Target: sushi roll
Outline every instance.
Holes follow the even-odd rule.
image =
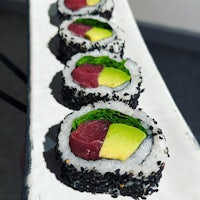
[[[109,19],[111,18],[114,5],[113,0],[71,0],[58,0],[58,10],[61,15],[62,18],[66,19],[70,19],[71,17],[78,16],[89,15],[87,14],[94,15],[98,15],[107,19]]]
[[[65,64],[67,60],[68,60],[75,54],[80,52],[82,53],[96,49],[103,49],[120,55],[121,57],[123,54],[124,42],[122,30],[118,28],[115,24],[109,22],[102,18],[98,17],[89,17],[86,16],[81,18],[74,18],[71,20],[67,20],[63,21],[59,28],[60,46],[58,51],[59,55],[58,59]]]
[[[140,68],[135,62],[130,59],[122,59],[115,54],[102,50],[94,50],[93,52],[81,53],[74,55],[62,71],[63,81],[62,93],[63,99],[67,107],[76,110],[80,109],[82,106],[99,101],[100,100],[106,101],[111,100],[117,100],[122,101],[130,106],[134,109],[138,104],[138,99],[142,91],[141,88],[142,78]]]
[[[158,191],[158,186],[166,161],[169,156],[165,138],[160,128],[157,127],[157,123],[147,115],[140,109],[134,110],[127,105],[121,102],[115,102],[111,101],[106,103],[100,102],[94,106],[89,105],[68,115],[64,120],[61,125],[57,140],[56,152],[58,160],[61,164],[61,175],[65,184],[74,189],[82,192],[99,193],[109,194],[113,197],[121,196],[129,196],[135,199],[144,199],[149,195]]]

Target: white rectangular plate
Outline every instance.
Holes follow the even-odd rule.
[[[28,200],[53,200],[57,199],[84,200],[94,200],[103,199],[114,200],[108,195],[83,193],[73,190],[62,183],[57,179],[55,174],[47,166],[56,164],[53,156],[49,153],[48,164],[43,153],[51,148],[53,141],[47,134],[52,126],[59,124],[62,119],[71,111],[56,101],[52,95],[49,86],[55,74],[61,70],[63,66],[50,51],[48,47],[49,41],[57,34],[58,28],[50,23],[49,11],[51,4],[55,4],[55,0],[49,0],[47,1],[30,1],[30,117],[30,122],[28,139],[30,152],[29,153],[28,171],[26,179],[26,184],[27,188],[25,192]],[[142,68],[143,81],[142,86],[145,90],[139,99],[139,106],[153,118],[155,118],[166,137],[171,157],[169,158],[160,183],[159,192],[155,193],[148,197],[149,200],[200,200],[200,152],[199,147],[194,137],[176,106],[161,76],[158,71],[138,29],[134,18],[129,7],[127,0],[115,0],[115,6],[112,20],[125,31],[126,46],[125,47],[125,56],[131,58],[139,64]],[[129,197],[118,197],[118,200],[127,199],[132,199]]]

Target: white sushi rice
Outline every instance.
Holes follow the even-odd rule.
[[[71,75],[72,72],[76,66],[76,62],[81,58],[85,56],[92,56],[96,57],[103,56],[107,56],[112,59],[118,62],[122,61],[123,60],[114,54],[107,51],[102,50],[98,51],[99,50],[94,50],[93,52],[83,53],[79,53],[73,56],[67,63],[65,67],[62,72],[64,80],[65,80],[64,86],[67,86],[71,88],[77,88],[76,93],[78,93],[74,96],[78,96],[79,91],[84,91],[85,95],[87,95],[93,93],[97,94],[100,93],[102,97],[103,96],[108,95],[108,98],[111,99],[113,98],[113,94],[124,100],[130,100],[131,96],[131,95],[138,94],[139,92],[138,84],[142,82],[142,79],[140,71],[140,67],[133,61],[129,59],[124,59],[126,60],[125,65],[125,67],[129,70],[131,78],[131,81],[128,85],[128,83],[121,88],[117,87],[116,89],[113,89],[109,87],[104,86],[100,86],[96,88],[82,88],[78,83],[74,82],[74,81]]]
[[[108,21],[101,17],[96,16],[90,17],[92,16],[84,16],[83,19],[92,19],[97,20],[102,22],[107,23],[112,27],[112,31],[113,35],[111,37],[95,42],[93,42],[89,40],[82,37],[80,37],[71,32],[68,28],[68,26],[74,22],[75,20],[81,18],[79,17],[75,17],[70,20],[66,20],[62,22],[59,28],[59,34],[62,38],[65,41],[66,45],[70,45],[72,43],[76,44],[80,44],[82,48],[85,48],[86,50],[99,49],[103,49],[109,51],[113,50],[113,53],[120,54],[123,50],[125,41],[123,35],[124,34],[122,30],[116,25],[115,24]]]
[[[115,170],[120,169],[120,174],[124,174],[126,172],[132,172],[133,174],[137,174],[142,171],[144,176],[148,176],[153,172],[159,171],[158,161],[165,162],[168,156],[168,149],[166,145],[166,141],[163,134],[151,134],[156,133],[160,130],[156,125],[153,119],[149,117],[142,111],[137,109],[133,110],[127,105],[121,102],[110,101],[106,103],[100,102],[93,105],[95,106],[89,105],[78,111],[76,111],[65,118],[61,126],[60,132],[58,136],[58,150],[62,153],[61,157],[63,161],[68,160],[77,170],[81,170],[81,167],[88,169],[95,169],[99,172],[103,174],[107,172],[115,172]],[[88,161],[74,155],[71,151],[69,144],[69,136],[71,132],[72,124],[73,120],[87,113],[92,110],[99,109],[106,109],[106,108],[118,111],[130,116],[140,119],[142,122],[143,127],[147,130],[148,136],[143,142],[135,153],[131,156],[125,161],[102,159],[94,161]],[[150,126],[154,127],[150,130]]]
[[[78,16],[83,15],[87,15],[92,13],[96,11],[103,13],[107,11],[112,11],[113,7],[114,7],[113,0],[100,0],[100,2],[93,6],[90,6],[84,7],[78,10],[74,11],[73,11],[65,6],[64,1],[66,0],[58,0],[58,9],[61,14],[65,15]]]

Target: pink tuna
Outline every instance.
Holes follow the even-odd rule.
[[[97,120],[93,121],[89,121],[82,124],[74,131],[71,133],[69,143],[72,152],[76,155],[84,159],[89,160],[95,160],[99,159],[99,152],[100,150],[111,122],[104,120]]]
[[[87,6],[87,1],[85,0],[65,0],[64,3],[67,8],[73,10],[71,11],[75,11]]]
[[[81,37],[85,37],[87,31],[89,31],[92,27],[87,25],[81,24],[72,23],[72,25],[71,23],[68,27],[68,31],[69,30],[76,35]]]
[[[103,69],[103,66],[101,65],[95,65],[87,63],[85,63],[75,68],[72,72],[72,76],[73,80],[83,87],[86,88],[94,88],[98,87],[98,79],[99,75]]]

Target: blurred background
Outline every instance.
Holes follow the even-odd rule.
[[[200,14],[199,10],[200,4],[198,0],[185,1],[177,0],[170,0],[166,1],[154,0],[149,1],[143,0],[137,1],[129,0],[130,5],[149,50],[173,97],[177,105],[197,139],[200,143],[200,135],[199,131],[200,127],[199,115],[200,111],[200,96],[199,92],[200,78],[200,28],[199,24]],[[20,168],[20,157],[23,150],[24,138],[27,130],[26,123],[27,88],[28,64],[29,48],[28,43],[28,8],[25,0],[0,0],[0,95],[0,110],[1,114],[0,123],[1,130],[0,135],[0,199],[5,200],[21,199],[21,194],[22,178]]]

